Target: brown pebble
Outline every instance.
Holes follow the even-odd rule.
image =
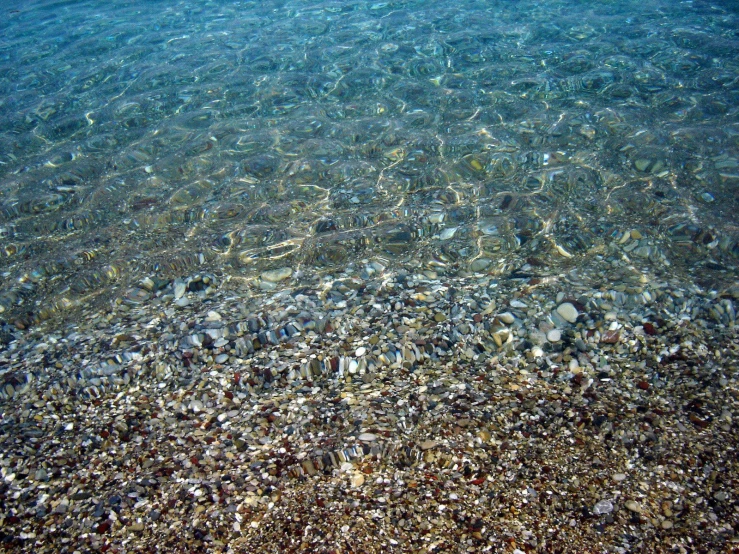
[[[654,335],[658,334],[656,329],[652,323],[646,322],[648,323],[644,323],[643,327],[644,331],[647,335]]]
[[[637,383],[637,387],[642,390],[648,390],[650,385],[649,384],[647,381],[642,380]]]
[[[609,344],[614,344],[618,342],[620,338],[620,332],[616,330],[609,330],[604,333],[601,338],[601,342]]]

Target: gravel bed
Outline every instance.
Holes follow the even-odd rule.
[[[724,552],[738,547],[737,380],[739,349],[731,288],[719,294],[651,275],[636,287],[598,286],[609,267],[592,264],[593,270],[558,268],[544,276],[502,279],[487,274],[413,268],[389,270],[379,262],[364,262],[329,277],[276,267],[249,283],[202,273],[173,280],[147,279],[103,310],[80,311],[25,331],[6,325],[0,350],[2,419],[0,423],[0,543],[6,551],[73,552]]]

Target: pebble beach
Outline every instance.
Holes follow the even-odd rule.
[[[7,9],[0,27],[0,368],[0,551],[41,553],[595,553],[739,553],[739,333],[738,326],[739,16],[726,2],[612,2],[589,6],[575,0],[504,2],[176,2],[166,5],[113,1],[108,5],[44,1]]]

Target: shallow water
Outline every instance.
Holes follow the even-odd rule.
[[[78,305],[121,299],[134,304],[147,296],[135,285],[148,276],[169,279],[200,272],[250,281],[266,271],[287,266],[322,276],[362,260],[388,268],[404,266],[514,278],[544,271],[552,260],[583,268],[612,243],[636,266],[719,289],[736,278],[739,163],[739,20],[729,2],[610,1],[455,2],[37,2],[4,8],[0,36],[0,308],[7,320],[25,325],[68,312]]]

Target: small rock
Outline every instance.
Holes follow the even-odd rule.
[[[420,445],[421,449],[425,451],[435,447],[437,445],[436,441],[430,440],[425,440],[427,441],[423,441]]]
[[[509,325],[513,323],[515,321],[515,317],[509,312],[505,312],[497,315],[498,319],[504,323]]]
[[[643,325],[644,332],[648,335],[652,336],[657,334],[657,330],[653,324],[649,322],[645,322]]]
[[[612,477],[614,481],[619,482],[623,481],[627,478],[626,474],[622,473],[617,473],[612,476]]]
[[[546,337],[549,342],[554,343],[559,342],[561,339],[561,331],[557,329],[552,329],[554,330],[550,330],[547,334]]]
[[[371,442],[376,440],[377,439],[377,435],[370,433],[361,433],[358,438],[360,441],[367,442]]]
[[[598,515],[607,514],[612,512],[614,508],[611,502],[607,500],[602,500],[597,502],[593,508],[593,514]]]
[[[575,323],[579,314],[577,310],[574,305],[568,302],[566,302],[557,306],[557,313],[564,319],[570,323]]]
[[[446,321],[446,315],[440,312],[436,312],[434,316],[434,320],[438,323],[440,323]]]
[[[479,258],[475,260],[470,264],[470,270],[474,272],[478,272],[483,270],[489,266],[491,262],[491,260],[487,258]]]
[[[174,284],[174,296],[177,301],[182,298],[186,291],[186,284],[180,280],[176,280]]]
[[[222,317],[218,312],[214,311],[209,311],[206,317],[206,321],[221,321]]]
[[[367,350],[365,347],[360,347],[356,350],[355,354],[357,357],[361,357],[365,355]]]
[[[261,278],[266,281],[274,283],[284,280],[288,278],[292,275],[292,269],[288,267],[284,267],[278,269],[266,271],[261,274]]]
[[[642,509],[641,505],[637,502],[633,500],[630,500],[625,502],[625,507],[629,510],[636,513],[642,513]]]
[[[351,483],[353,487],[359,487],[363,485],[365,481],[365,477],[360,473],[356,473],[352,475],[351,479]]]

